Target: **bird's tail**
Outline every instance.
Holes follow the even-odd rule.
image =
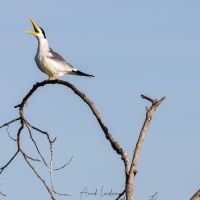
[[[93,75],[87,74],[82,72],[78,70],[77,71],[73,71],[74,76],[75,75],[84,76],[91,77],[95,77]]]

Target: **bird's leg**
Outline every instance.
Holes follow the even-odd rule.
[[[54,74],[51,78],[51,80],[54,80],[56,78],[56,74]]]
[[[51,79],[50,75],[49,78],[45,80],[47,82],[51,80]]]
[[[53,80],[56,78],[56,74],[52,75],[54,76],[49,76],[48,80],[47,78],[46,81],[47,82]]]

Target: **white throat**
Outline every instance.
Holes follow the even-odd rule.
[[[47,52],[51,49],[50,48],[49,44],[46,38],[37,38],[38,40],[38,44],[37,53]]]

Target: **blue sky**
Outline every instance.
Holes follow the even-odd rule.
[[[144,142],[137,167],[138,171],[134,185],[135,200],[146,200],[157,191],[159,199],[165,200],[174,199],[188,200],[199,188],[200,172],[199,142],[200,138],[199,118],[200,84],[199,76],[200,72],[200,28],[199,24],[200,14],[200,2],[196,0],[189,1],[181,0],[168,0],[104,1],[79,0],[69,1],[10,1],[0,2],[1,82],[0,86],[1,96],[0,108],[1,112],[0,123],[4,123],[19,116],[18,110],[13,107],[19,104],[23,98],[36,82],[42,81],[48,77],[38,70],[34,61],[38,41],[31,35],[24,32],[33,29],[28,17],[32,17],[35,22],[45,30],[47,38],[53,50],[59,53],[72,64],[83,72],[95,75],[94,79],[72,76],[64,76],[60,79],[68,81],[75,85],[95,103],[111,133],[123,148],[127,150],[131,159],[140,129],[145,117],[145,106],[150,106],[149,102],[140,98],[141,93],[154,98],[167,97],[155,113]],[[105,138],[96,120],[87,106],[70,90],[61,86],[48,86],[40,89],[32,96],[26,108],[25,115],[31,123],[48,132],[53,136],[58,138],[54,146],[54,167],[60,166],[69,160],[73,155],[73,160],[66,168],[61,171],[54,173],[54,184],[58,191],[69,193],[71,197],[57,197],[57,199],[80,199],[80,193],[87,186],[89,193],[103,187],[106,192],[110,191],[121,192],[124,182],[124,167],[120,157],[114,152]],[[49,194],[24,161],[20,154],[0,177],[0,191],[8,195],[1,199],[49,199]],[[6,130],[2,129],[0,133],[0,164],[3,165],[16,150],[16,144],[8,138]],[[24,130],[22,142],[23,148],[33,156],[37,156],[29,138],[28,132]],[[34,132],[44,155],[49,158],[48,146],[42,135]],[[49,180],[49,171],[36,162],[35,166],[47,181]],[[15,137],[20,124],[16,123],[9,127],[10,134]],[[81,197],[82,200],[115,199],[114,197],[88,197]]]

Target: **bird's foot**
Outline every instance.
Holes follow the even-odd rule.
[[[53,77],[48,76],[50,77],[47,79],[46,78],[46,82],[53,80],[56,78],[56,75],[51,76]]]
[[[54,74],[52,78],[51,76],[51,80],[55,80],[56,76],[56,74]]]
[[[45,80],[47,82],[51,80],[51,77],[49,77],[49,78]]]

